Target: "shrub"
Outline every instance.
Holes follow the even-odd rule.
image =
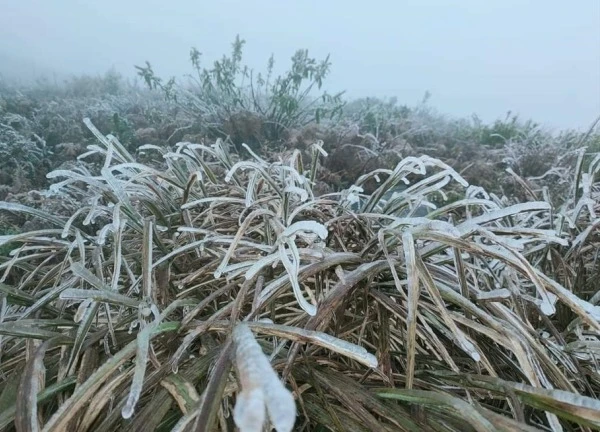
[[[406,133],[408,129],[408,118],[411,112],[410,108],[406,106],[398,106],[396,97],[388,100],[383,100],[376,98],[362,98],[348,103],[344,110],[344,117],[351,122],[355,122],[359,128],[359,132],[363,134],[370,134],[379,140],[387,135],[393,137]]]
[[[332,95],[325,92],[315,96],[315,92],[320,91],[324,80],[329,73],[331,64],[328,57],[321,61],[309,57],[307,50],[298,50],[292,58],[291,69],[282,75],[274,76],[274,57],[269,58],[265,73],[256,73],[242,63],[242,53],[245,42],[237,36],[232,46],[232,54],[214,62],[212,68],[207,68],[201,65],[201,53],[195,48],[191,48],[190,59],[195,72],[186,83],[178,86],[174,77],[165,82],[157,76],[148,61],[145,66],[136,66],[138,73],[151,89],[161,89],[169,100],[174,100],[191,115],[199,117],[209,122],[213,131],[227,136],[231,125],[258,117],[262,123],[259,138],[254,126],[250,135],[242,138],[255,146],[259,146],[262,140],[279,141],[290,128],[298,128],[339,114],[343,105],[340,94]],[[238,149],[242,142],[236,141]]]
[[[13,193],[47,186],[46,173],[64,164],[72,162],[84,151],[87,144],[94,142],[95,138],[82,123],[82,117],[90,117],[104,133],[114,135],[132,151],[146,143],[144,134],[136,135],[135,130],[152,127],[156,132],[157,138],[174,143],[183,138],[183,131],[194,133],[200,129],[194,125],[190,126],[188,117],[180,115],[176,107],[146,90],[137,90],[124,84],[115,95],[104,93],[110,79],[106,78],[90,80],[90,89],[80,92],[73,92],[71,86],[39,83],[34,87],[17,89],[13,87],[3,88],[0,106],[0,185],[9,186]]]
[[[77,98],[103,98],[107,96],[116,96],[126,93],[128,85],[120,74],[113,69],[110,69],[102,75],[86,75],[72,76],[66,79],[62,82],[50,81],[47,77],[43,77],[37,80],[36,85],[30,88],[28,93],[35,99]]]
[[[38,168],[47,161],[52,154],[51,150],[46,146],[46,142],[30,129],[30,122],[20,115],[8,113],[0,116],[0,183],[12,186],[14,192],[19,192],[31,185],[36,184],[39,179]]]
[[[513,114],[509,111],[503,120],[498,119],[491,125],[484,125],[478,118],[474,117],[475,126],[478,131],[480,144],[494,148],[502,148],[507,142],[528,140],[531,141],[540,141],[547,137],[543,133],[539,125],[531,120],[523,122],[519,119],[518,115]]]

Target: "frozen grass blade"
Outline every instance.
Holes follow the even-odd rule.
[[[377,396],[387,399],[399,400],[404,402],[417,404],[420,406],[431,407],[433,411],[445,411],[451,416],[466,420],[476,431],[489,432],[495,432],[499,430],[474,407],[461,399],[441,393],[428,391],[416,390],[392,389],[385,389],[377,392]]]
[[[260,432],[263,428],[265,417],[265,408],[274,427],[277,432],[291,432],[296,420],[296,408],[294,399],[291,393],[284,387],[246,324],[239,324],[233,330],[233,340],[235,344],[235,356],[238,373],[241,384],[241,390],[234,411],[234,419],[241,432]]]
[[[144,378],[146,371],[146,364],[148,360],[148,356],[150,347],[150,337],[151,333],[154,329],[154,325],[149,325],[139,332],[136,340],[137,344],[135,365],[133,378],[130,391],[127,400],[125,407],[121,411],[123,418],[128,419],[133,415],[134,409],[138,401],[142,391]]]

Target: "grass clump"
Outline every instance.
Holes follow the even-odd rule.
[[[562,208],[533,193],[529,202],[511,203],[470,184],[444,161],[426,156],[406,156],[392,168],[366,173],[345,191],[319,195],[312,191],[327,154],[318,142],[310,147],[310,162],[296,149],[273,161],[243,146],[244,158],[232,153],[226,141],[218,140],[211,145],[181,142],[171,148],[145,144],[141,150],[163,160],[161,164],[142,165],[115,136],[104,136],[88,119],[87,126],[97,140],[81,158],[97,158],[98,164],[53,171],[50,192],[61,201],[61,211],[51,213],[16,203],[0,203],[2,212],[26,214],[43,222],[34,229],[0,237],[0,244],[19,242],[10,256],[0,258],[0,430],[89,431],[138,430],[177,431],[202,430],[259,430],[268,417],[277,430],[302,429],[411,431],[588,430],[600,427],[599,385],[595,345],[600,334],[600,310],[585,278],[596,273],[599,157],[584,167],[581,157],[571,172],[572,186]],[[293,395],[296,408],[274,412],[271,390]],[[249,393],[262,398],[269,416],[248,416]],[[363,185],[371,180],[378,186],[363,196],[360,211],[349,211]],[[425,204],[433,209],[426,217],[412,217],[410,210]],[[381,199],[402,182],[409,186],[386,202]],[[443,201],[450,190],[454,199]]]

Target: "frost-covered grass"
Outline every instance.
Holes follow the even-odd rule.
[[[140,430],[175,431],[200,430],[258,430],[269,420],[281,431],[294,430],[462,431],[591,430],[600,427],[599,377],[596,357],[600,332],[598,266],[599,158],[586,159],[582,150],[571,169],[560,173],[570,185],[558,206],[516,174],[531,199],[518,204],[471,185],[452,167],[433,157],[405,157],[394,167],[364,175],[345,191],[322,195],[313,192],[320,168],[329,158],[318,141],[310,147],[307,160],[297,149],[271,161],[246,149],[247,158],[239,159],[221,139],[211,145],[180,143],[172,148],[146,145],[141,150],[165,161],[161,168],[140,163],[115,137],[104,135],[86,121],[97,140],[81,158],[95,158],[100,164],[55,171],[49,176],[54,182],[40,209],[14,203],[0,203],[0,212],[32,216],[38,222],[32,230],[0,236],[0,246],[12,244],[11,254],[0,259],[0,430],[89,431]],[[362,185],[374,178],[377,186],[357,212],[350,210]],[[436,207],[425,217],[407,217],[407,210],[426,203]],[[383,207],[379,200],[405,181],[410,185]]]

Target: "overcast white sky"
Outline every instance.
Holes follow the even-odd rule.
[[[401,103],[416,104],[428,90],[432,93],[431,104],[444,113],[460,116],[476,113],[485,120],[493,120],[512,110],[554,127],[587,127],[600,113],[600,0],[293,0],[161,0],[0,0],[0,72],[27,71],[66,73],[102,73],[112,67],[127,75],[133,75],[133,65],[149,60],[161,76],[179,75],[189,71],[189,48],[195,45],[209,62],[229,50],[231,42],[238,33],[246,40],[245,58],[251,66],[263,67],[272,52],[281,68],[289,64],[289,59],[297,48],[308,48],[311,54],[322,57],[331,52],[333,68],[326,86],[332,90],[347,90],[350,96],[397,96]]]

